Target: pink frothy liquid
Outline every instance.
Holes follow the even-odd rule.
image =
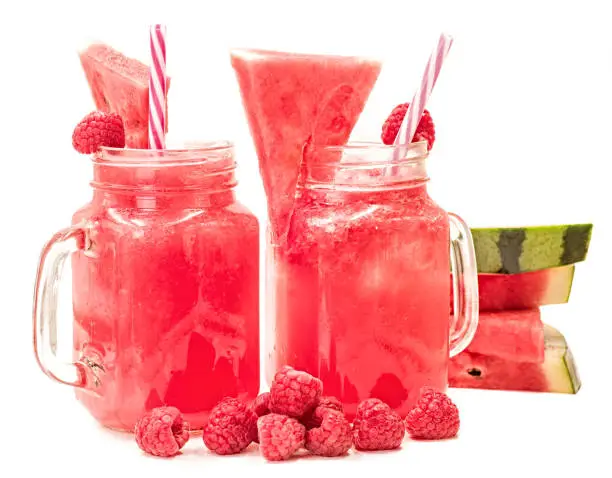
[[[231,145],[222,145],[189,152],[105,151],[96,160],[94,166],[94,200],[74,215],[73,223],[87,223],[92,247],[85,253],[78,253],[73,256],[74,357],[93,357],[105,367],[97,395],[78,390],[77,397],[104,426],[130,431],[140,415],[153,407],[171,405],[179,408],[195,430],[202,427],[211,408],[225,396],[234,396],[247,400],[257,396],[259,385],[258,305],[258,224],[256,218],[234,198],[234,162]]]

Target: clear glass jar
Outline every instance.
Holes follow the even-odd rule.
[[[147,410],[163,404],[179,407],[194,430],[203,426],[210,409],[226,395],[248,400],[257,396],[259,385],[258,221],[252,213],[236,201],[233,146],[226,142],[202,145],[196,149],[156,151],[106,148],[94,156],[93,200],[73,215],[73,226],[55,235],[43,250],[37,283],[34,314],[35,350],[42,370],[55,380],[75,386],[77,397],[103,425],[119,430],[132,430],[138,417]],[[74,324],[73,363],[65,364],[56,355],[57,286],[65,259],[72,254]]]
[[[442,210],[427,194],[426,144],[419,143],[402,148],[398,157],[391,146],[364,143],[337,147],[318,147],[307,149],[292,218],[286,239],[270,245],[268,252],[268,374],[282,365],[290,365],[322,378],[326,394],[335,396],[344,402],[346,412],[352,416],[359,401],[372,397],[380,398],[403,414],[407,413],[416,400],[421,387],[427,385],[446,390],[449,357],[467,346],[475,331],[478,313],[477,280],[473,247],[469,230],[459,218]],[[453,262],[456,315],[449,317],[450,273]]]

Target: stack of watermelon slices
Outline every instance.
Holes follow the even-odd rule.
[[[588,250],[592,227],[591,223],[540,227],[472,229],[478,268],[480,319],[476,335],[467,349],[452,359],[449,369],[449,385],[453,387],[569,393],[576,393],[581,386],[570,348],[562,334],[541,321],[540,306],[568,303],[576,263],[585,260]]]

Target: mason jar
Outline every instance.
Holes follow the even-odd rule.
[[[443,210],[427,193],[427,143],[417,143],[397,149],[380,144],[356,143],[343,146],[317,146],[306,148],[296,199],[286,237],[269,243],[267,293],[268,302],[267,325],[268,373],[286,364],[308,372],[323,380],[325,394],[335,396],[343,402],[348,416],[353,415],[359,402],[370,397],[380,398],[404,415],[411,409],[424,385],[446,390],[449,358],[464,349],[473,337],[478,319],[477,276],[473,246],[469,229],[459,217]],[[455,291],[454,314],[448,310],[452,279]]]
[[[72,226],[55,234],[43,249],[37,278],[34,311],[34,347],[40,367],[51,378],[76,388],[76,395],[94,417],[106,427],[131,431],[140,415],[152,408],[163,405],[179,407],[194,430],[204,426],[209,410],[227,395],[249,400],[258,395],[259,383],[258,221],[250,211],[235,199],[234,151],[232,143],[220,142],[182,150],[103,149],[93,156],[93,199],[73,215]],[[58,353],[57,332],[58,288],[67,258],[72,262],[73,361],[66,363]]]

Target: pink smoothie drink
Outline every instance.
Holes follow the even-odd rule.
[[[74,336],[75,357],[92,354],[98,356],[106,370],[97,396],[78,391],[78,397],[101,423],[113,428],[130,429],[141,414],[154,406],[169,405],[179,407],[193,428],[201,428],[210,409],[225,396],[236,396],[246,400],[254,398],[258,391],[258,229],[256,218],[235,199],[232,150],[230,145],[221,145],[211,150],[166,154],[155,164],[156,151],[105,151],[97,156],[94,166],[93,201],[74,215],[73,224],[90,224],[91,248],[85,253],[76,254],[73,260],[73,300],[76,325]]]
[[[448,297],[449,293],[449,223],[447,214],[428,196],[423,177],[407,178],[399,183],[396,178],[353,176],[350,182],[340,185],[338,176],[317,182],[312,174],[302,183],[287,242],[273,247],[272,267],[274,271],[269,287],[274,298],[273,312],[276,344],[274,362],[309,371],[323,380],[326,393],[342,399],[348,414],[352,415],[360,401],[372,397],[380,398],[403,414],[407,413],[424,385],[445,389],[449,349]],[[364,146],[361,151],[353,150],[350,154],[353,159],[359,154],[365,166],[369,157],[380,155],[387,147]],[[351,166],[342,166],[336,174],[349,172]],[[379,172],[380,167],[370,165],[372,172]]]
[[[259,392],[259,229],[256,217],[236,200],[233,146],[225,141],[185,150],[104,149],[94,155],[93,199],[74,214],[71,227],[58,233],[45,247],[39,272],[35,313],[36,326],[35,345],[40,365],[51,378],[76,387],[77,398],[103,426],[130,432],[143,413],[161,405],[178,407],[195,431],[205,425],[209,411],[221,400],[229,395],[249,402]],[[62,363],[54,354],[51,331],[56,325],[56,285],[61,263],[72,255],[73,364]]]

